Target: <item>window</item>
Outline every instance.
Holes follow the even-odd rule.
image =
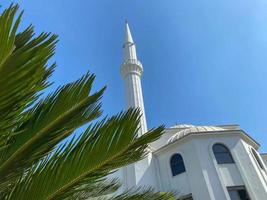
[[[192,194],[188,194],[188,195],[183,196],[178,199],[185,200],[193,200]]]
[[[253,149],[251,149],[253,155],[255,159],[259,165],[262,170],[265,170],[264,165],[259,157],[257,152]]]
[[[217,144],[213,145],[212,149],[218,164],[230,163],[234,163],[234,161],[230,152],[227,147],[221,144]]]
[[[174,154],[171,158],[170,163],[171,167],[172,175],[175,176],[184,172],[185,172],[185,168],[182,156],[179,154]]]
[[[240,186],[236,187],[227,187],[228,192],[231,200],[250,200],[249,196],[248,195],[244,186]]]

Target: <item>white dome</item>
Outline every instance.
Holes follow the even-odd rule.
[[[179,129],[183,128],[182,129],[186,128],[195,127],[194,125],[188,124],[178,124],[180,125],[176,125],[169,128],[181,128]]]
[[[184,128],[184,129],[179,131],[172,136],[167,142],[167,144],[171,143],[177,140],[178,140],[183,137],[190,134],[200,134],[198,133],[212,132],[222,131],[226,130],[220,127],[212,126],[200,126],[186,125],[188,127],[184,127],[186,126],[184,125],[178,125],[171,128]]]

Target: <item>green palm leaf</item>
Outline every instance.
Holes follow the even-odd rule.
[[[162,133],[163,127],[155,129],[140,137],[138,137],[139,120],[139,112],[136,110],[131,110],[106,120],[104,120],[90,127],[80,136],[78,140],[74,140],[64,146],[48,159],[37,166],[38,170],[34,170],[33,174],[26,179],[22,181],[19,187],[19,191],[15,191],[13,195],[24,197],[20,199],[30,199],[32,195],[37,199],[66,199],[70,196],[73,196],[79,188],[79,192],[88,183],[94,184],[103,179],[114,170],[138,160],[147,154],[148,143],[149,143],[157,139]],[[27,186],[27,190],[23,188]],[[51,181],[55,184],[50,184]]]
[[[48,66],[47,63],[48,59],[53,55],[56,41],[56,36],[48,34],[44,34],[32,40],[33,32],[32,27],[27,28],[26,30],[16,35],[16,32],[21,19],[22,13],[16,18],[16,14],[18,9],[17,5],[12,5],[2,13],[0,17],[0,42],[1,46],[0,51],[0,128],[0,150],[7,147],[9,139],[14,134],[14,128],[25,119],[23,111],[37,99],[38,95],[37,93],[48,86],[47,79],[52,72],[55,65]]]
[[[27,119],[24,111],[35,102],[38,97],[38,93],[49,85],[47,79],[52,72],[55,65],[47,65],[48,60],[53,54],[56,41],[56,36],[49,34],[41,34],[38,38],[33,38],[33,31],[31,26],[17,35],[16,32],[21,19],[22,13],[20,13],[17,18],[16,16],[18,5],[12,5],[0,15],[0,95],[0,167],[2,167],[4,157],[8,149],[12,148],[11,145],[14,141],[15,136],[22,132],[16,128]],[[0,188],[5,187],[9,185],[0,181]],[[4,179],[8,174],[5,173],[0,179]]]
[[[101,97],[104,89],[92,95],[88,96],[88,91],[89,93],[95,76],[87,74],[84,77],[77,81],[60,88],[54,93],[42,100],[35,106],[27,112],[29,119],[20,125],[17,131],[22,131],[22,133],[11,137],[14,141],[2,154],[1,158],[0,175],[0,179],[10,179],[9,175],[13,175],[16,171],[20,172],[27,168],[52,151],[60,141],[70,135],[75,129],[88,122],[98,117],[101,113],[99,100]]]
[[[125,192],[122,194],[116,196],[106,197],[105,200],[173,200],[177,200],[177,198],[175,198],[173,193],[169,193],[157,192],[152,188],[149,187],[147,188],[140,187],[140,188],[129,190]],[[102,198],[98,200],[103,200],[104,200],[104,198],[102,199]]]

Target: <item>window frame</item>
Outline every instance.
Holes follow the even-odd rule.
[[[239,195],[239,193],[242,189],[245,193],[247,198],[247,200],[251,200],[250,196],[245,186],[243,185],[239,186],[230,186],[226,187],[227,189],[228,194],[231,200],[231,197],[230,192],[233,191],[237,192]]]
[[[179,175],[186,172],[186,168],[185,167],[183,158],[181,154],[179,153],[174,153],[170,158],[169,163],[171,171],[172,177]],[[173,160],[175,156],[178,156],[179,160],[178,163],[174,164],[173,165]],[[178,166],[178,167],[183,169],[180,170],[176,170],[178,169],[174,168]],[[177,163],[177,160],[176,161]]]
[[[265,170],[265,165],[262,161],[257,152],[254,148],[251,148],[251,151],[255,161],[256,161],[257,165],[259,166],[261,170],[265,171],[266,169]]]
[[[217,163],[217,164],[221,165],[219,164],[234,164],[235,162],[233,158],[232,154],[230,150],[225,144],[220,143],[216,143],[212,145],[212,151],[214,156]],[[215,150],[217,149],[213,149],[217,146],[223,147],[225,151],[223,152],[219,152]],[[225,159],[219,158],[221,157],[218,157],[222,155],[227,155],[228,157],[227,159],[223,158]]]

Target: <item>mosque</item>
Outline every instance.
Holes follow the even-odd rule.
[[[122,181],[123,189],[139,186],[151,186],[160,191],[176,191],[179,198],[187,200],[267,200],[267,154],[258,154],[259,143],[237,125],[204,126],[184,125],[176,125],[166,129],[161,138],[150,145],[148,156],[143,160],[123,168],[117,171],[116,175]],[[147,131],[146,117],[142,93],[141,78],[143,67],[136,54],[136,47],[131,34],[128,23],[126,23],[125,35],[125,39],[123,47],[124,57],[120,72],[124,81],[127,107],[139,107],[142,113],[139,135],[141,135]]]

